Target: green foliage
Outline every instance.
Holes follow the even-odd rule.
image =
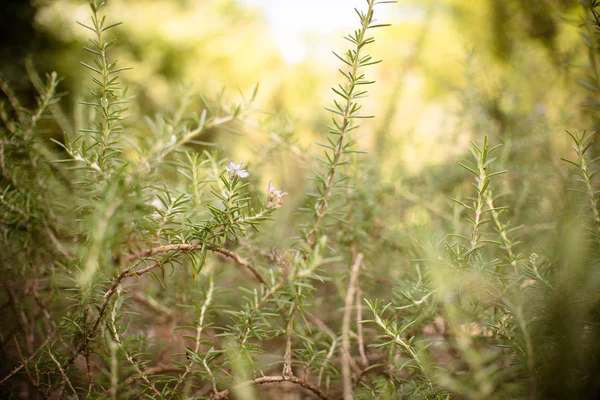
[[[253,114],[258,86],[231,104],[222,91],[213,100],[189,90],[171,110],[147,118],[145,127],[127,121],[127,112],[136,100],[127,96],[120,76],[129,70],[116,63],[113,33],[122,27],[104,17],[105,3],[90,2],[91,20],[80,24],[89,31],[92,60],[81,62],[91,76],[91,88],[75,121],[65,123],[59,104],[59,76],[51,72],[44,82],[33,81],[39,93],[33,109],[24,108],[6,80],[0,80],[0,226],[3,282],[0,298],[7,313],[0,337],[3,360],[0,394],[3,398],[138,398],[171,399],[279,398],[292,391],[323,399],[420,399],[593,398],[599,392],[599,257],[600,219],[594,133],[568,133],[576,156],[562,158],[571,168],[554,168],[546,153],[528,150],[527,138],[514,138],[507,130],[525,131],[529,125],[475,88],[464,89],[462,117],[472,129],[471,160],[424,170],[419,178],[409,178],[400,167],[388,168],[381,159],[358,150],[359,121],[369,117],[361,111],[373,81],[366,76],[376,62],[368,52],[374,43],[375,13],[385,1],[366,0],[366,11],[356,10],[359,28],[346,37],[350,49],[336,55],[343,83],[333,87],[332,118],[323,143],[324,157],[314,157],[301,147],[287,119],[277,116],[260,127],[275,130],[264,149],[242,162],[229,160],[237,146],[219,146],[211,140],[218,131],[232,144],[246,125],[258,124]],[[309,187],[288,183],[290,194],[277,189],[265,171],[277,152],[297,156],[313,171]],[[531,162],[541,164],[550,177],[531,184]],[[534,30],[529,34],[551,47],[557,31],[547,34]],[[64,140],[50,140],[46,130],[64,130]],[[534,203],[527,203],[522,187],[533,187]],[[595,18],[597,5],[594,1],[583,8]],[[501,137],[507,140],[507,146],[493,145]],[[597,46],[588,44],[592,60]],[[303,212],[284,214],[295,207]],[[531,159],[518,160],[525,151]]]

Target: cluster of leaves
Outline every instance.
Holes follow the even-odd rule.
[[[454,196],[453,208],[441,212],[440,230],[413,235],[395,231],[393,209],[401,193],[382,184],[375,159],[360,160],[353,135],[361,118],[361,99],[367,95],[365,68],[376,63],[366,51],[377,24],[373,13],[384,1],[367,0],[366,11],[357,11],[360,27],[346,38],[351,46],[339,59],[344,83],[332,89],[336,97],[329,111],[334,115],[326,137],[324,157],[316,159],[313,187],[297,217],[299,236],[292,247],[266,250],[258,233],[274,226],[268,221],[284,203],[285,194],[271,183],[260,191],[260,171],[251,164],[231,162],[202,138],[209,131],[232,131],[250,115],[257,90],[228,108],[221,96],[213,103],[202,96],[203,110],[189,113],[190,96],[185,96],[175,112],[149,119],[142,134],[130,133],[125,118],[129,101],[118,74],[127,71],[110,58],[115,41],[106,39],[114,28],[101,13],[105,3],[91,2],[91,23],[80,24],[94,34],[87,49],[95,59],[83,64],[93,75],[89,99],[81,103],[90,112],[59,142],[45,140],[44,129],[62,125],[56,74],[49,74],[45,83],[34,82],[40,94],[35,109],[26,111],[5,81],[0,82],[6,102],[0,103],[0,223],[3,282],[2,299],[16,322],[2,327],[1,344],[5,360],[0,393],[5,398],[264,398],[292,390],[320,398],[474,398],[592,398],[598,391],[598,273],[600,224],[592,133],[571,134],[577,159],[564,161],[575,167],[576,185],[565,200],[549,250],[520,236],[521,225],[513,225],[506,195],[494,195],[509,172],[496,169],[498,146],[490,146],[487,136],[472,142],[473,163],[460,163],[471,176],[473,189]]]

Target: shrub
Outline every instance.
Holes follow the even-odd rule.
[[[465,171],[454,175],[458,190],[451,206],[422,205],[441,220],[410,231],[397,198],[416,195],[386,183],[379,161],[358,151],[355,134],[364,118],[361,102],[371,84],[368,67],[377,63],[367,52],[378,24],[373,14],[385,1],[367,0],[366,11],[357,11],[360,26],[346,37],[350,49],[338,55],[342,84],[336,85],[322,155],[314,164],[306,157],[313,181],[292,221],[298,232],[292,240],[276,238],[278,212],[294,206],[292,196],[278,189],[277,182],[261,177],[260,160],[229,160],[227,148],[216,150],[203,137],[211,130],[235,131],[251,118],[258,86],[228,107],[222,96],[213,101],[203,98],[203,111],[188,114],[189,97],[173,112],[147,119],[147,128],[135,130],[125,120],[130,99],[118,76],[127,71],[111,58],[111,32],[119,26],[103,17],[103,3],[90,2],[91,19],[81,25],[90,31],[90,60],[81,63],[88,69],[94,86],[83,105],[89,110],[75,135],[58,108],[60,80],[55,72],[34,83],[39,92],[35,109],[24,109],[6,81],[0,83],[5,99],[0,114],[0,218],[4,308],[10,307],[2,331],[3,373],[1,392],[6,398],[264,398],[299,392],[315,398],[424,398],[429,399],[592,398],[598,395],[599,310],[598,250],[600,223],[596,191],[594,133],[568,133],[574,144],[575,159],[565,159],[575,177],[557,180],[573,189],[559,199],[540,190],[540,196],[562,201],[546,219],[556,226],[550,234],[520,233],[533,228],[518,222],[500,189],[514,181],[495,158],[501,147],[484,135],[471,143],[472,160],[459,163]],[[66,134],[62,141],[49,141],[43,130],[58,126]],[[277,140],[292,141],[283,134]]]

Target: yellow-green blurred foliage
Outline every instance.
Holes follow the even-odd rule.
[[[567,149],[564,128],[585,126],[592,121],[581,107],[587,92],[576,83],[579,73],[577,66],[586,64],[586,55],[577,24],[583,13],[579,5],[559,0],[533,4],[520,0],[494,1],[432,0],[420,2],[404,1],[380,11],[379,20],[393,25],[380,33],[371,51],[373,56],[384,61],[368,73],[377,82],[364,104],[365,113],[377,118],[365,121],[357,134],[359,146],[372,154],[366,158],[376,160],[381,178],[409,197],[412,177],[434,183],[441,168],[463,158],[470,141],[487,134],[492,142],[505,144],[502,163],[511,162],[516,179],[521,173],[544,178],[550,164],[556,167]],[[313,156],[321,150],[312,144],[324,137],[330,117],[324,108],[332,102],[331,84],[339,80],[338,61],[329,49],[344,49],[343,30],[315,32],[297,39],[308,41],[306,55],[297,63],[285,62],[265,10],[235,0],[187,1],[111,0],[107,12],[110,20],[124,21],[116,31],[118,43],[114,56],[122,67],[133,67],[121,75],[134,96],[127,129],[143,136],[147,126],[142,116],[165,110],[175,112],[186,93],[193,97],[185,112],[199,112],[203,106],[196,94],[212,98],[225,87],[225,98],[233,97],[260,82],[260,88],[252,120],[240,129],[245,135],[232,135],[221,130],[204,139],[223,145],[231,158],[257,164],[293,195],[303,193],[307,171],[300,160],[305,149]],[[51,64],[60,72],[76,99],[85,98],[88,87],[77,87],[87,70],[75,66],[86,56],[82,49],[89,32],[74,22],[87,19],[87,3],[75,0],[59,0],[39,3],[35,20],[38,29],[64,43],[64,50],[52,58]],[[400,224],[421,225],[429,219],[423,205],[413,204]],[[291,149],[298,159],[277,153],[279,149]],[[525,191],[508,183],[506,189]],[[410,202],[420,202],[416,196]]]

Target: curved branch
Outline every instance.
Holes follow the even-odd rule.
[[[256,379],[240,383],[231,389],[227,389],[217,393],[214,393],[210,398],[210,400],[223,400],[228,399],[231,394],[232,390],[242,388],[251,385],[259,385],[284,382],[290,382],[298,385],[310,391],[321,399],[326,400],[328,399],[327,395],[318,387],[307,381],[294,376],[264,376]]]
[[[138,265],[133,265],[125,269],[118,275],[114,278],[110,288],[104,295],[103,300],[96,318],[87,339],[80,344],[68,360],[66,366],[72,364],[78,355],[85,351],[87,345],[95,336],[100,323],[114,294],[121,283],[124,279],[130,276],[140,276],[152,270],[161,266],[163,262],[157,261],[154,264],[140,270],[134,268]],[[144,258],[170,251],[189,251],[200,250],[204,244],[201,243],[197,244],[174,244],[155,247],[130,254],[125,257],[125,261],[132,262]],[[205,248],[224,255],[235,260],[240,265],[250,269],[259,281],[269,288],[269,285],[252,264],[234,252],[211,245],[205,243]]]
[[[171,251],[180,251],[184,252],[197,250],[201,250],[203,246],[210,251],[221,254],[233,260],[242,267],[249,269],[259,282],[268,287],[269,285],[256,268],[251,262],[242,257],[238,254],[232,251],[209,244],[200,242],[202,243],[190,244],[185,243],[165,245],[143,250],[138,252],[129,254],[125,258],[126,261],[130,262]],[[156,265],[141,270],[132,272],[132,274],[140,275],[147,272],[155,267]]]

